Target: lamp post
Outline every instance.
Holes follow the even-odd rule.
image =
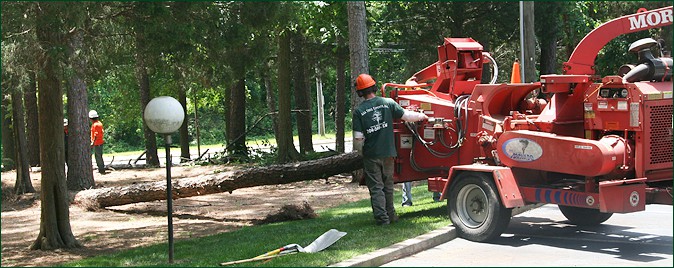
[[[172,209],[172,195],[171,172],[171,161],[170,150],[171,138],[170,134],[178,130],[182,124],[184,117],[184,111],[182,105],[174,98],[167,96],[162,96],[152,99],[146,106],[144,112],[144,121],[150,129],[156,133],[163,134],[165,139],[167,186],[167,209],[168,227],[169,263],[173,263],[173,251],[174,253],[173,238]]]

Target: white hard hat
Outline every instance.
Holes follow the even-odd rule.
[[[94,110],[91,110],[89,113],[89,118],[95,118],[99,117],[98,113]]]
[[[68,119],[64,119],[63,122],[64,126],[68,126]]]

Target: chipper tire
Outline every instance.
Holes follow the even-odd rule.
[[[450,219],[457,230],[459,236],[465,239],[478,242],[487,241],[499,237],[503,231],[507,228],[511,218],[512,209],[504,207],[499,197],[498,190],[495,185],[492,178],[483,173],[475,172],[467,172],[459,175],[449,190],[448,205]]]
[[[604,222],[610,218],[613,213],[603,213],[596,209],[583,208],[559,205],[558,206],[563,215],[573,224],[580,226],[595,226],[600,224]]]

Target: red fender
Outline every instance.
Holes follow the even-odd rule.
[[[475,172],[490,173],[498,189],[503,205],[507,208],[521,207],[525,205],[525,203],[518,185],[510,168],[499,166],[475,165],[457,165],[459,166],[454,166],[450,169],[447,182],[442,191],[441,199],[444,199],[446,193],[454,178],[462,172],[469,171]]]

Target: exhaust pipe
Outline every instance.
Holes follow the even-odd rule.
[[[650,48],[651,47],[658,44],[656,41],[651,38],[646,38],[635,42],[631,46],[630,44],[629,52],[638,53],[640,62],[640,64],[633,68],[623,76],[623,82],[627,82],[631,83],[641,81],[671,81],[672,75],[672,68],[673,62],[671,57],[665,57],[655,58]]]

